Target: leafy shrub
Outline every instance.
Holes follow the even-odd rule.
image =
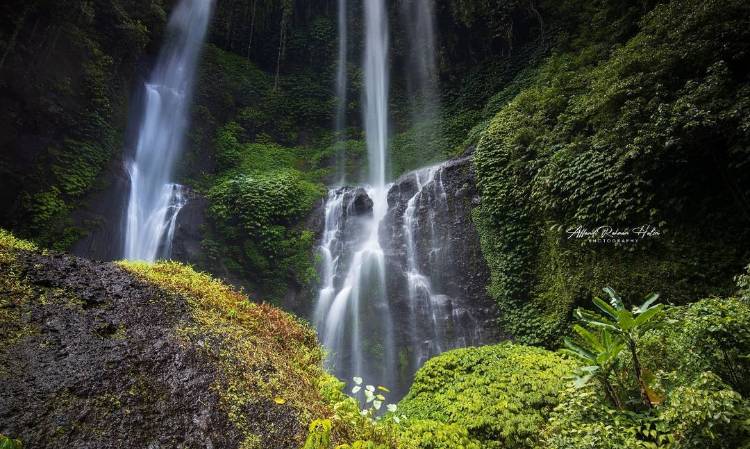
[[[709,298],[684,306],[667,308],[666,313],[666,323],[645,335],[641,342],[645,356],[644,363],[651,371],[662,370],[675,372],[683,384],[691,382],[704,371],[711,371],[720,376],[723,381],[744,395],[750,394],[750,312],[750,305],[745,301],[734,299]]]
[[[678,387],[670,392],[666,401],[651,412],[643,414],[617,410],[608,406],[601,395],[593,391],[591,386],[581,389],[570,388],[566,390],[560,403],[552,413],[548,424],[543,431],[540,446],[551,449],[579,449],[595,447],[605,449],[667,448],[672,449],[723,449],[738,448],[748,436],[747,417],[747,406],[739,394],[731,389],[712,373],[702,373],[694,383]]]
[[[481,449],[482,446],[479,441],[469,437],[468,431],[466,428],[456,424],[448,424],[431,420],[413,420],[406,423],[405,429],[401,434],[399,438],[401,449]]]
[[[418,372],[409,393],[399,405],[400,413],[407,415],[406,435],[414,435],[416,447],[428,447],[428,433],[435,432],[440,435],[438,441],[459,441],[468,448],[534,447],[537,436],[552,409],[558,402],[558,394],[564,383],[563,377],[574,369],[574,362],[543,349],[510,344],[453,350],[429,360]],[[413,430],[409,430],[413,422],[418,422]]]

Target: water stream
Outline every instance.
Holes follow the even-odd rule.
[[[340,144],[336,154],[337,162],[337,174],[341,184],[345,183],[346,175],[346,166],[345,151],[341,142],[346,140],[344,136],[346,123],[347,95],[347,86],[348,82],[347,73],[348,51],[348,15],[347,0],[338,0],[337,29],[338,27],[338,50],[336,71],[336,98],[337,102],[335,120],[335,134]]]
[[[140,123],[134,158],[126,163],[131,185],[129,194],[123,255],[126,259],[152,261],[160,257],[169,257],[175,219],[186,200],[183,187],[173,183],[172,178],[175,164],[183,149],[192,92],[198,58],[206,33],[212,9],[212,0],[181,0],[170,17],[166,40],[149,80],[145,85],[145,104]]]
[[[465,236],[468,210],[464,200],[455,198],[458,181],[454,180],[449,193],[444,184],[445,172],[456,168],[449,163],[429,167],[406,174],[394,183],[387,183],[389,69],[388,64],[388,23],[384,0],[364,0],[365,27],[363,109],[369,168],[367,184],[359,187],[338,187],[330,190],[325,205],[320,268],[321,286],[312,319],[328,352],[327,364],[341,379],[350,380],[354,375],[391,388],[395,399],[405,393],[417,369],[429,358],[446,350],[485,342],[486,314],[476,302],[483,294],[484,285],[473,289],[466,286],[477,273],[469,273],[467,258],[467,253],[451,244]],[[428,119],[437,108],[433,5],[431,0],[409,0],[403,3],[402,17],[411,28],[411,56],[409,80],[411,95],[421,99],[413,105],[416,120]],[[456,273],[456,266],[462,266],[463,273]]]

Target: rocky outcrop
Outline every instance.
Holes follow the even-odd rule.
[[[481,251],[479,237],[472,221],[472,208],[479,200],[474,181],[474,174],[470,157],[463,157],[435,166],[407,173],[395,182],[388,192],[388,211],[380,230],[380,240],[386,255],[388,289],[392,312],[395,319],[394,328],[400,331],[395,341],[412,342],[414,347],[408,348],[417,367],[431,356],[452,348],[477,345],[497,341],[499,336],[496,323],[497,313],[494,303],[486,293],[489,272]]]
[[[270,306],[253,304],[219,282],[174,262],[155,265],[101,263],[57,253],[42,253],[18,244],[0,229],[0,381],[0,433],[20,439],[28,448],[224,448],[253,447],[298,449],[304,441],[309,416],[325,417],[330,410],[316,390],[323,377],[320,352],[313,332],[288,315]]]

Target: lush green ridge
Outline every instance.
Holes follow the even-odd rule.
[[[376,432],[372,422],[360,415],[357,403],[341,392],[343,384],[322,370],[322,352],[313,329],[299,319],[268,304],[258,304],[219,281],[179,263],[93,262],[43,250],[0,229],[0,285],[4,292],[0,301],[0,373],[4,413],[10,403],[16,412],[3,426],[27,443],[34,442],[41,447],[98,443],[103,447],[121,447],[122,438],[139,447],[150,439],[195,442],[196,435],[206,434],[222,447],[261,448],[299,448],[304,444],[309,424],[317,419],[334,419],[334,425],[328,427],[333,443],[361,440],[388,441],[388,436]],[[35,399],[6,395],[10,386],[22,388]],[[57,332],[45,319],[67,324],[65,332]],[[29,372],[41,363],[49,368],[42,373]]]

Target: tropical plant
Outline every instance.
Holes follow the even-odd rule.
[[[578,369],[574,375],[575,387],[580,388],[587,384],[591,378],[596,378],[602,385],[607,398],[617,409],[622,409],[622,403],[618,393],[610,381],[610,374],[617,363],[619,355],[624,348],[625,344],[621,337],[605,328],[592,332],[577,324],[572,328],[580,337],[585,346],[578,344],[569,338],[564,339],[565,348],[562,352],[567,353],[583,361],[586,365]]]
[[[601,331],[606,331],[621,338],[628,347],[632,357],[633,369],[639,388],[642,401],[647,408],[651,408],[653,404],[648,394],[648,389],[644,379],[637,348],[637,338],[646,331],[653,328],[657,320],[653,319],[662,313],[663,304],[654,304],[660,295],[654,293],[648,296],[641,305],[630,310],[626,309],[622,300],[616,292],[610,287],[605,287],[603,290],[609,295],[609,303],[598,297],[594,297],[593,302],[604,315],[578,307],[575,313],[576,317],[587,324]],[[610,350],[616,349],[617,345],[610,340],[609,344]],[[591,334],[591,342],[604,343],[593,339]],[[597,349],[592,346],[593,351]]]
[[[22,449],[23,446],[20,440],[16,439],[12,439],[1,434],[0,435],[0,449]]]
[[[362,400],[363,407],[359,413],[363,416],[375,420],[379,413],[386,399],[384,395],[390,392],[388,388],[383,386],[363,385],[364,380],[360,377],[354,377],[353,380],[355,384],[351,391],[355,398]],[[403,414],[401,417],[395,415],[397,408],[397,404],[386,404],[386,410],[394,415],[392,417],[395,423],[399,423],[404,418]]]

